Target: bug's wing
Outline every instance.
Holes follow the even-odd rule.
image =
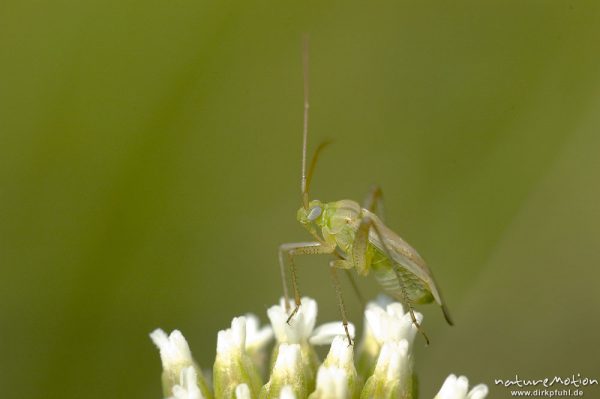
[[[434,299],[441,307],[447,322],[452,325],[453,324],[448,310],[444,302],[440,291],[436,284],[432,273],[423,259],[415,249],[394,232],[386,226],[381,221],[377,216],[367,211],[376,228],[372,228],[369,233],[369,242],[379,250],[385,253],[387,251],[392,258],[391,260],[425,283],[429,289]],[[385,246],[381,243],[383,238]],[[381,239],[379,233],[381,234]]]

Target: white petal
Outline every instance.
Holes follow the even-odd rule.
[[[340,321],[322,324],[313,331],[312,335],[309,340],[310,343],[314,345],[324,345],[331,344],[336,336],[346,336],[342,321]],[[348,328],[351,338],[354,339],[355,333],[355,328],[353,324],[349,322]]]
[[[435,399],[462,399],[466,398],[468,387],[468,380],[465,376],[456,377],[453,373],[447,377]]]
[[[413,323],[409,313],[404,313],[404,309],[400,303],[393,303],[388,305],[385,310],[376,304],[370,303],[365,311],[365,318],[368,326],[369,332],[377,341],[381,345],[390,341],[399,341],[405,338],[411,345],[414,340],[417,330]],[[415,312],[415,317],[420,324],[423,318],[422,314]]]
[[[483,384],[479,384],[471,389],[467,396],[467,399],[483,399],[487,396],[489,391],[487,385]]]
[[[270,326],[264,326],[263,328],[259,329],[260,324],[259,319],[256,315],[252,314],[246,314],[246,348],[253,350],[259,350],[261,349],[270,342],[274,335],[273,330]]]
[[[247,384],[240,384],[236,387],[235,392],[235,399],[251,399],[251,395],[250,390]]]
[[[279,343],[300,343],[306,341],[310,336],[315,326],[317,313],[317,302],[310,298],[305,297],[301,299],[301,305],[298,311],[291,320],[289,324],[286,322],[289,316],[286,310],[284,299],[281,298],[280,305],[275,305],[268,309],[267,313],[272,325],[274,333]],[[290,301],[290,309],[294,309],[295,305]]]
[[[246,318],[242,316],[232,319],[231,328],[226,330],[222,330],[218,332],[217,343],[217,355],[226,355],[233,351],[241,351],[245,350],[246,330]]]
[[[187,342],[179,330],[174,330],[169,336],[161,329],[155,329],[150,335],[151,339],[159,349],[162,363],[164,370],[189,365],[193,363],[191,352]]]
[[[326,399],[342,399],[348,397],[348,374],[343,369],[336,367],[325,367],[323,366],[319,368],[317,376],[316,389],[319,393],[319,398]]]
[[[393,381],[407,377],[410,366],[408,356],[408,342],[404,339],[400,341],[391,341],[387,342],[382,346],[376,365],[374,373],[379,375],[389,381]]]
[[[347,336],[336,336],[331,345],[331,347],[326,359],[326,363],[329,365],[334,365],[341,368],[347,368],[352,367],[353,361],[353,347],[347,343]]]
[[[279,399],[296,399],[295,395],[291,386],[289,385],[285,385],[281,390]]]
[[[197,384],[197,375],[195,370],[193,366],[183,368],[180,374],[180,384],[174,386],[172,390],[173,398],[178,399],[203,399],[203,396]]]
[[[282,387],[288,385],[291,390],[288,394],[282,390],[279,394],[281,398],[295,397],[294,392],[301,392],[306,389],[304,379],[305,381],[302,359],[301,348],[301,344],[287,344],[283,343],[278,346],[278,352],[277,357],[273,366],[269,380],[263,389],[265,389],[268,397],[272,397],[276,393],[271,389],[277,389],[274,387]]]
[[[301,349],[299,344],[280,344],[279,351],[272,373],[273,375],[277,374],[294,375],[302,371],[302,366]]]

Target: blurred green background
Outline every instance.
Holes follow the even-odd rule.
[[[107,398],[160,397],[160,357],[147,336],[153,328],[182,329],[203,368],[213,364],[217,331],[228,326],[233,316],[252,311],[266,321],[265,311],[281,294],[276,254],[279,243],[309,239],[294,218],[300,203],[299,187],[302,104],[301,34],[308,31],[311,38],[311,147],[326,138],[336,140],[317,166],[313,196],[326,201],[347,198],[361,200],[373,182],[384,188],[387,224],[415,246],[432,267],[457,324],[448,328],[437,306],[421,306],[432,345],[416,340],[416,356],[423,397],[432,397],[450,372],[467,375],[472,383],[487,382],[494,397],[508,397],[507,389],[493,387],[493,378],[540,377],[580,373],[600,379],[599,319],[600,149],[600,5],[592,1],[395,2],[159,1],[6,1],[0,3],[0,388],[5,398]],[[319,300],[321,322],[339,319],[325,257],[298,261],[301,292]],[[351,319],[362,325],[361,306],[346,285],[345,296]],[[379,292],[373,279],[359,280],[368,298]],[[589,388],[586,396],[598,396],[598,388]]]

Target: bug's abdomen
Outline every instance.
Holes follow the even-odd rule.
[[[393,297],[399,299],[404,299],[396,297],[401,296],[401,287],[399,283],[398,279],[394,271],[390,268],[388,269],[374,270],[374,275],[377,281],[384,291]]]
[[[388,257],[376,251],[371,264],[371,269],[377,281],[385,292],[393,298],[402,302],[406,302],[406,296],[411,303],[430,303],[433,299],[429,287],[421,280],[413,274],[407,271],[400,265],[396,265],[397,273]]]

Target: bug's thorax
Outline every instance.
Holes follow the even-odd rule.
[[[350,200],[343,200],[325,203],[317,200],[314,200],[309,203],[308,209],[302,208],[298,209],[298,220],[312,235],[330,245],[337,246],[344,252],[348,252],[351,248],[356,230],[360,221],[361,209],[360,205],[354,201]]]

